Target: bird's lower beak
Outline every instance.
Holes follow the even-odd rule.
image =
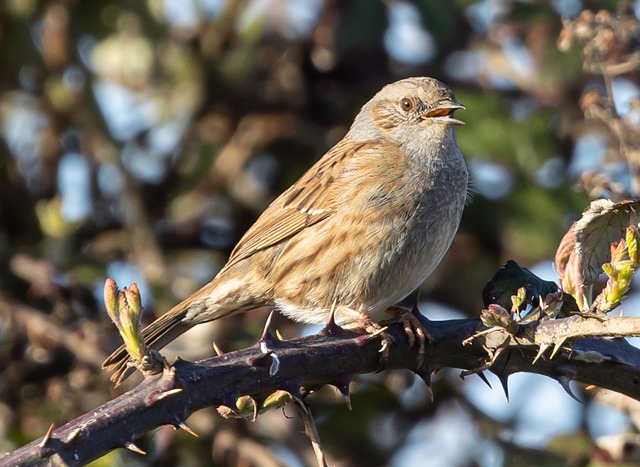
[[[422,119],[429,119],[438,122],[451,125],[463,125],[463,122],[453,117],[454,112],[457,110],[466,108],[462,104],[454,103],[446,103],[425,111],[421,116]]]

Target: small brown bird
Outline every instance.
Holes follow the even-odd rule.
[[[273,202],[239,241],[225,266],[214,279],[145,328],[142,333],[145,344],[158,350],[195,325],[245,311],[266,307],[277,309],[295,321],[321,324],[327,321],[333,307],[337,324],[356,324],[370,331],[389,308],[415,290],[434,270],[449,247],[458,228],[467,194],[468,172],[456,142],[453,126],[463,123],[453,117],[454,111],[463,108],[446,85],[432,78],[414,77],[387,85],[362,107],[345,137],[331,149],[291,187]],[[111,379],[119,382],[128,370],[129,356],[121,345],[102,365],[114,372]]]

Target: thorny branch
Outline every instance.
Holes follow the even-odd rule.
[[[147,378],[136,388],[76,419],[0,459],[6,465],[34,466],[55,464],[82,465],[118,447],[139,451],[134,442],[137,437],[157,427],[168,424],[190,431],[185,421],[191,413],[207,406],[225,406],[236,412],[236,398],[249,394],[259,409],[267,396],[277,390],[286,390],[300,404],[311,390],[325,384],[335,385],[348,400],[350,382],[354,375],[379,371],[379,339],[357,334],[329,324],[321,335],[282,341],[267,332],[256,346],[194,363],[178,360],[171,369],[160,376]],[[477,373],[485,369],[497,374],[506,392],[508,376],[516,372],[533,372],[557,379],[567,391],[571,380],[610,389],[640,400],[640,351],[623,340],[579,336],[608,335],[640,335],[637,319],[605,317],[592,318],[576,316],[527,324],[514,337],[498,327],[488,331],[477,319],[432,322],[421,316],[420,320],[432,337],[423,366],[416,367],[416,349],[409,348],[406,336],[400,325],[391,325],[387,331],[394,340],[385,369],[409,369],[419,375],[428,385],[433,371],[448,367],[469,370],[464,374]],[[560,343],[554,356],[543,354],[534,362],[541,342]],[[261,344],[275,352],[280,361],[278,372],[271,376],[272,358],[261,351]]]

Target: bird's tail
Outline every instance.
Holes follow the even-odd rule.
[[[184,319],[189,309],[189,305],[182,302],[146,327],[142,332],[142,339],[146,346],[156,350],[160,349],[194,326],[197,323],[186,321]],[[103,362],[102,367],[112,372],[111,379],[117,387],[134,369],[131,364],[131,358],[126,350],[124,345],[121,345]]]

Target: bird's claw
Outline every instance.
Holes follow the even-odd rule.
[[[418,357],[417,359],[418,367],[422,366],[426,352],[426,342],[431,340],[431,337],[413,311],[401,307],[393,306],[385,311],[394,315],[392,319],[383,322],[383,324],[400,323],[402,325],[408,340],[409,347],[412,348],[417,342],[418,348]]]

